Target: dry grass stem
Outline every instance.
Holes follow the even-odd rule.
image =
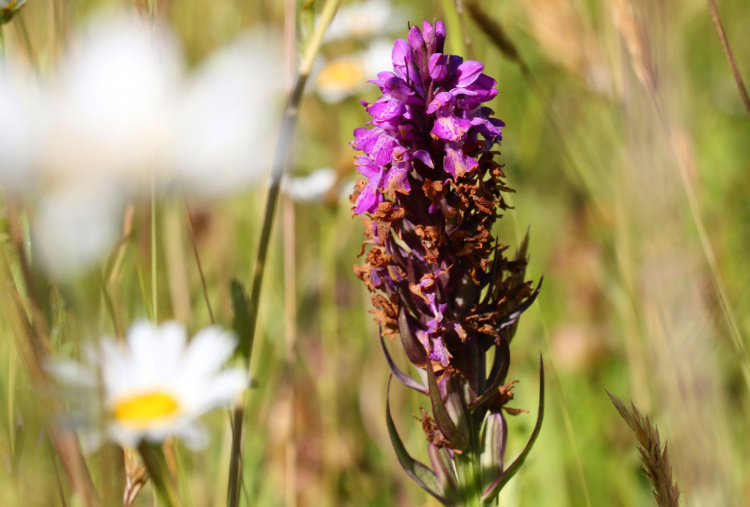
[[[643,469],[653,487],[658,507],[677,507],[679,503],[680,490],[672,478],[672,468],[669,459],[666,442],[662,448],[658,429],[652,425],[648,417],[642,414],[635,405],[631,403],[632,411],[628,410],[621,399],[607,391],[609,397],[621,416],[633,431],[639,443],[639,448]]]
[[[496,20],[487,15],[476,0],[473,0],[466,3],[466,8],[473,20],[480,29],[501,52],[506,57],[510,60],[517,63],[526,75],[528,72],[528,67],[521,57],[515,44],[511,41],[502,25]]]
[[[609,0],[613,11],[614,22],[630,55],[632,66],[638,78],[642,84],[650,93],[655,93],[657,86],[657,76],[647,32],[632,4],[629,0]]]
[[[522,3],[531,24],[530,30],[546,57],[570,72],[580,76],[585,76],[594,60],[600,60],[599,56],[595,58],[589,54],[596,51],[596,45],[591,43],[591,28],[585,25],[576,9],[569,0],[530,0]]]
[[[739,70],[732,50],[720,19],[717,6],[714,0],[707,0],[712,19],[726,55],[731,67],[734,77],[736,83],[748,116],[750,117],[750,98]]]

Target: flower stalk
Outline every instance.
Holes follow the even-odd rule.
[[[182,503],[179,496],[175,482],[169,471],[164,454],[160,446],[148,443],[144,439],[138,446],[138,451],[148,472],[154,484],[160,500],[166,507],[181,507]]]
[[[540,403],[536,426],[523,453],[507,468],[504,461],[507,432],[506,415],[518,415],[522,410],[507,407],[515,382],[506,381],[510,364],[510,346],[520,315],[533,303],[540,289],[525,280],[528,236],[513,257],[506,256],[507,248],[490,233],[501,212],[510,208],[502,194],[514,191],[506,185],[502,166],[496,159],[504,125],[485,104],[497,95],[496,81],[483,73],[483,63],[443,53],[446,35],[443,23],[424,22],[421,28],[411,26],[407,40],[397,39],[392,55],[394,72],[381,72],[373,82],[383,94],[375,103],[362,102],[371,116],[370,127],[355,129],[353,147],[364,153],[355,160],[360,177],[351,196],[354,212],[362,216],[366,237],[360,255],[366,252],[365,263],[353,269],[371,292],[375,318],[381,329],[381,343],[393,377],[430,398],[431,415],[424,411],[420,420],[427,440],[432,469],[412,459],[401,442],[387,406],[386,420],[394,448],[405,471],[423,488],[446,505],[475,506],[492,504],[502,488],[523,464],[542,426],[544,393],[543,371],[540,367]],[[419,381],[396,367],[382,338],[398,339],[420,377]]]
[[[250,299],[242,298],[242,309],[235,303],[235,311],[245,315],[244,322],[240,323],[242,330],[240,347],[245,346],[240,352],[245,358],[247,368],[249,368],[257,320],[261,292],[274,217],[279,195],[282,177],[291,163],[292,150],[290,144],[295,132],[301,99],[315,59],[322,44],[325,33],[335,15],[342,0],[327,0],[323,7],[319,21],[307,45],[298,69],[295,81],[284,109],[272,168],[271,177],[254,272]],[[234,409],[232,417],[232,449],[230,455],[230,465],[227,498],[227,507],[236,507],[239,503],[239,494],[241,463],[241,443],[246,395],[240,399]]]

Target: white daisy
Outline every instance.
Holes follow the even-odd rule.
[[[281,116],[284,72],[282,55],[278,51],[282,44],[278,35],[269,31],[249,32],[210,56],[184,83],[177,96],[177,105],[173,128],[175,143],[173,152],[176,177],[191,192],[207,196],[218,196],[250,187],[264,177],[271,164],[278,120]]]
[[[88,350],[89,368],[65,362],[53,363],[52,370],[62,381],[89,389],[96,385],[97,370],[102,383],[106,436],[121,446],[135,447],[143,440],[156,444],[171,436],[179,437],[188,447],[196,449],[205,446],[208,440],[206,431],[197,420],[204,413],[229,403],[248,386],[248,376],[243,369],[220,370],[222,365],[231,355],[236,345],[234,336],[213,326],[200,331],[188,344],[185,328],[180,324],[172,321],[158,326],[150,322],[142,321],[133,325],[127,333],[127,343],[125,347],[110,339],[103,340],[98,348]]]
[[[160,181],[167,177],[171,143],[170,120],[172,91],[180,81],[183,65],[179,47],[167,29],[158,25],[151,34],[135,16],[102,14],[84,25],[68,49],[58,72],[58,78],[51,90],[51,115],[50,128],[40,162],[46,184],[78,184],[96,179],[113,182],[130,191],[147,191],[153,180]]]
[[[316,67],[316,72],[314,78],[314,88],[320,98],[326,103],[338,103],[346,98],[359,94],[372,85],[368,84],[367,78],[375,76],[380,72],[392,68],[392,41],[376,40],[371,43],[367,49],[351,54],[338,57],[324,62]]]
[[[354,3],[340,8],[325,35],[325,41],[329,42],[346,39],[365,39],[384,35],[401,28],[401,20],[410,18],[403,10],[395,7],[385,0],[367,0],[362,2]]]

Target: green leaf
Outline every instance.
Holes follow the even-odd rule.
[[[531,436],[524,449],[516,459],[490,486],[484,493],[482,497],[483,502],[493,501],[504,486],[518,471],[524,463],[540,432],[544,415],[544,380],[543,361],[540,355],[540,399],[537,420]]]
[[[467,409],[473,412],[491,397],[503,383],[507,375],[510,363],[510,352],[508,342],[502,336],[500,339],[500,345],[496,351],[496,354],[501,354],[501,363],[497,373],[490,386],[480,395],[467,406]]]
[[[452,502],[459,502],[461,497],[458,477],[447,447],[438,447],[433,444],[429,444],[428,454],[439,483],[447,498]]]
[[[388,430],[392,444],[398,458],[399,462],[406,473],[422,488],[445,505],[453,505],[443,496],[443,492],[436,475],[432,470],[420,462],[413,459],[409,454],[399,436],[390,413],[390,405],[389,398],[392,375],[390,375],[388,383],[386,405],[386,421]]]
[[[388,364],[393,376],[395,376],[402,384],[423,394],[427,394],[428,390],[423,384],[401,370],[393,361],[388,351],[381,333],[380,338],[381,345]]]
[[[232,323],[232,328],[237,335],[239,342],[235,352],[237,356],[242,358],[249,362],[254,338],[250,321],[250,311],[249,304],[245,290],[244,285],[235,278],[230,283],[230,294],[234,316]]]

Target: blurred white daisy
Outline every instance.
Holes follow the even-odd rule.
[[[153,179],[160,181],[164,176],[170,160],[171,134],[169,129],[172,96],[182,74],[182,61],[178,46],[166,29],[157,26],[152,33],[133,15],[101,15],[88,22],[74,39],[59,69],[59,78],[51,90],[51,122],[40,164],[48,185],[105,180],[116,182],[126,192],[150,190]]]
[[[364,61],[360,54],[353,54],[340,57],[326,61],[318,68],[315,78],[315,91],[324,102],[331,103],[336,103],[356,94],[363,89],[366,78]]]
[[[48,274],[59,281],[68,281],[73,279],[106,255],[120,236],[125,197],[120,188],[110,182],[94,181],[57,187],[45,193],[39,200],[31,220],[32,247],[38,259]]]
[[[124,204],[152,193],[185,186],[188,191],[214,197],[247,189],[261,180],[270,168],[283,90],[284,67],[277,36],[266,30],[250,33],[212,55],[194,73],[186,73],[179,45],[166,26],[154,25],[118,10],[101,13],[83,25],[73,37],[53,80],[45,82],[11,64],[0,66],[0,185],[12,192],[27,192],[31,201],[32,235],[44,266],[55,279],[70,279],[100,262],[117,242]]]
[[[336,172],[332,168],[326,167],[315,170],[308,175],[302,176],[285,176],[284,179],[282,189],[289,197],[298,202],[321,202],[337,182]]]
[[[203,414],[217,407],[226,406],[248,386],[248,374],[242,369],[221,370],[222,365],[231,355],[236,345],[234,336],[213,326],[200,331],[188,344],[185,328],[177,322],[168,322],[158,326],[150,322],[143,321],[132,325],[127,334],[127,343],[125,347],[110,339],[103,340],[96,349],[88,349],[86,365],[68,361],[52,363],[51,370],[64,383],[96,394],[97,378],[101,379],[105,419],[106,436],[119,445],[134,447],[144,440],[151,443],[158,443],[171,436],[179,438],[191,449],[200,449],[208,443],[208,433],[197,420]]]
[[[177,180],[194,193],[209,195],[224,194],[247,188],[263,177],[269,170],[273,156],[278,123],[281,116],[284,71],[279,50],[282,46],[279,36],[272,32],[259,31],[248,33],[212,55],[185,82],[178,99],[173,131],[175,135],[174,161]]]
[[[392,68],[392,41],[376,40],[364,50],[350,55],[342,56],[328,60],[317,66],[314,81],[314,89],[323,101],[329,103],[337,103],[348,97],[358,94],[371,85],[367,83],[368,78],[373,78],[380,72]]]
[[[381,36],[403,29],[403,20],[409,18],[400,9],[396,8],[387,1],[383,0],[365,0],[367,1],[353,3],[340,8],[325,35],[325,42],[346,39],[363,39]]]

